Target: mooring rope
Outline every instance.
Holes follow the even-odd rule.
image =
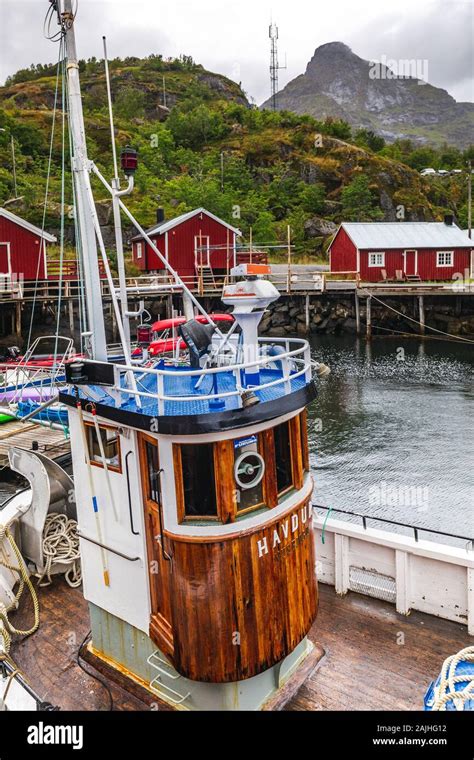
[[[446,711],[448,702],[452,701],[454,706],[457,711],[463,711],[465,703],[470,700],[474,700],[474,672],[456,675],[457,666],[462,662],[474,662],[474,645],[461,650],[460,652],[447,658],[444,662],[441,671],[439,684],[434,691],[434,704],[431,710],[438,711]],[[466,687],[458,691],[455,690],[455,685],[459,683],[467,683]]]
[[[368,297],[372,298],[386,308],[392,311],[405,319],[414,323],[419,326],[423,326],[421,322],[392,307],[368,291],[361,288],[359,291]],[[438,334],[452,338],[460,342],[465,343],[474,344],[474,340],[460,336],[457,336],[443,331],[425,324],[424,327]],[[374,326],[377,330],[376,326]]]
[[[0,546],[3,539],[7,539],[18,562],[18,566],[12,565],[5,560],[0,559],[0,566],[4,566],[9,570],[18,574],[19,578],[19,587],[12,602],[8,605],[0,604],[0,636],[2,637],[6,654],[8,654],[10,649],[12,635],[27,636],[31,635],[38,629],[40,622],[40,615],[38,598],[36,592],[30,579],[29,572],[19,549],[8,526],[0,525]],[[32,626],[27,630],[21,630],[14,627],[11,623],[8,617],[8,613],[12,610],[18,608],[19,602],[26,584],[28,588],[32,598],[34,610],[34,621]]]
[[[77,533],[77,522],[60,513],[52,513],[47,516],[43,532],[43,556],[45,560],[43,573],[37,573],[39,587],[45,587],[52,583],[51,575],[56,565],[70,565],[64,574],[65,579],[69,586],[73,588],[78,587],[82,581],[80,560],[79,541]]]

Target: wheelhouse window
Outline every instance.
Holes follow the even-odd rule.
[[[114,471],[121,472],[121,459],[119,434],[117,429],[106,426],[99,426],[100,442],[97,436],[96,426],[86,422],[86,434],[89,457],[91,464],[104,468],[104,459],[108,469]]]
[[[369,252],[368,257],[368,267],[385,267],[385,252]]]
[[[278,496],[290,489],[293,485],[291,445],[291,440],[290,436],[289,423],[286,422],[279,425],[274,428],[275,455],[276,473],[277,488]]]
[[[146,495],[148,499],[159,504],[161,503],[161,499],[159,467],[158,450],[157,444],[145,440],[143,445],[146,477],[146,481],[145,485],[146,489]]]
[[[453,251],[437,251],[437,267],[449,267],[453,266]]]
[[[216,494],[214,464],[214,444],[184,444],[180,445],[184,519],[217,519],[218,515]]]

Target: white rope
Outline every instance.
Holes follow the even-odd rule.
[[[360,292],[378,302],[388,309],[419,326],[423,326],[421,322],[392,307],[368,291],[360,289]],[[474,340],[472,340],[451,334],[425,324],[424,327],[441,335],[447,336],[461,342],[466,343],[474,344]]]
[[[43,573],[37,573],[39,587],[49,586],[52,582],[51,575],[58,565],[67,565],[68,569],[64,571],[65,580],[71,588],[78,587],[82,580],[80,560],[79,541],[77,533],[77,522],[60,513],[52,513],[47,516],[43,532],[42,548],[45,561]]]
[[[449,657],[444,661],[441,671],[439,684],[434,691],[434,704],[432,708],[435,711],[446,711],[447,703],[451,701],[457,711],[463,711],[465,703],[470,700],[474,700],[474,672],[456,675],[456,670],[459,663],[464,662],[474,662],[474,646],[463,649],[456,654]],[[466,683],[465,688],[458,691],[455,690],[455,685],[459,683]]]

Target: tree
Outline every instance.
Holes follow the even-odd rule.
[[[194,149],[198,149],[206,145],[210,142],[224,136],[228,129],[221,114],[216,111],[212,111],[202,103],[190,110],[185,110],[185,106],[178,107],[173,109],[167,121],[167,126],[174,138],[177,145]]]
[[[315,121],[314,125],[317,130],[323,134],[325,134],[344,140],[350,140],[352,132],[349,123],[342,119],[336,119],[332,117],[328,117],[323,121]]]
[[[258,215],[252,227],[252,232],[253,240],[262,244],[275,243],[277,239],[275,224],[275,220],[270,211],[261,211]]]
[[[371,130],[360,128],[356,133],[354,139],[354,143],[362,147],[366,147],[375,152],[379,152],[381,150],[385,147],[385,140],[381,137],[377,135]]]
[[[406,158],[406,163],[411,167],[419,171],[425,168],[440,168],[440,158],[436,149],[428,147],[420,147],[412,151]]]
[[[304,189],[301,195],[301,204],[304,211],[314,214],[322,213],[324,209],[326,193],[325,186],[321,183],[316,183],[311,185],[307,185]]]
[[[376,199],[370,186],[368,177],[363,174],[359,174],[342,190],[341,195],[342,208],[343,218],[348,221],[367,221],[379,219],[383,217],[381,209],[376,206]]]
[[[120,90],[115,101],[115,109],[119,115],[126,119],[130,119],[134,117],[139,117],[143,115],[145,106],[145,94],[140,90],[129,86]]]

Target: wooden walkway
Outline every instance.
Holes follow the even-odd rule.
[[[309,637],[324,649],[325,653],[317,668],[286,706],[285,710],[418,710],[423,708],[423,696],[431,680],[437,677],[444,658],[473,643],[464,626],[420,613],[413,613],[408,617],[400,616],[390,604],[351,593],[344,597],[338,597],[331,586],[320,585],[320,612]],[[76,660],[78,648],[89,630],[88,609],[80,590],[69,588],[63,580],[56,579],[53,586],[39,591],[41,611],[41,627],[35,635],[12,646],[11,655],[27,676],[33,688],[46,700],[58,705],[64,710],[110,710],[110,697],[106,687],[80,669]],[[114,710],[148,710],[153,702],[161,709],[170,709],[151,695],[140,699],[109,681]],[[11,622],[27,625],[32,618],[31,602],[27,598]]]
[[[37,446],[37,450],[41,453],[47,454],[49,458],[54,459],[69,452],[70,450],[70,442],[63,431],[28,422],[24,423],[18,420],[11,421],[0,425],[0,467],[8,466],[8,451],[12,446],[16,446],[30,450]]]

